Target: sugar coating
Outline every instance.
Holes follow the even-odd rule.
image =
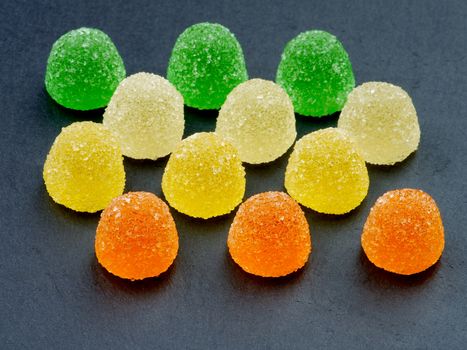
[[[184,115],[183,98],[170,82],[158,75],[147,73],[137,73],[126,78],[118,86],[104,114],[103,124],[116,136],[120,143],[124,155],[135,159],[156,159],[168,155],[182,139],[184,128]]]
[[[178,38],[172,51],[168,66],[167,78],[183,95],[186,105],[200,109],[219,109],[224,102],[229,92],[240,83],[248,79],[246,67],[242,49],[234,35],[226,28],[220,24],[206,23],[200,23],[188,27]]]
[[[175,223],[167,205],[152,193],[144,192],[130,192],[122,196],[115,198],[102,213],[96,232],[95,245],[96,256],[100,264],[111,273],[122,278],[136,280],[157,276],[166,271],[172,264],[177,255],[179,246],[178,235]]]
[[[219,113],[216,126],[216,132],[222,136],[236,147],[242,161],[254,164],[270,162],[276,159],[285,153],[295,141],[296,135],[295,117],[292,103],[284,90],[278,85],[270,81],[259,79],[253,79],[237,85],[228,96]]]
[[[444,249],[444,230],[440,213],[438,208],[432,197],[423,191],[415,189],[401,189],[387,192],[378,199],[372,208],[363,229],[361,239],[362,247],[370,261],[382,269],[399,274],[408,275],[424,271],[438,261]]]
[[[344,130],[353,138],[360,153],[368,163],[390,165],[403,160],[418,148],[420,137],[420,130],[416,111],[409,95],[399,87],[385,82],[368,82],[357,87],[351,92],[339,118],[338,127]]]
[[[351,139],[340,130],[336,128],[328,128],[316,131],[306,135],[297,142],[291,155],[286,169],[285,180],[285,186],[290,196],[303,205],[318,212],[329,214],[344,214],[358,206],[367,195],[369,184],[368,172],[363,158],[358,154]]]
[[[100,30],[91,28],[80,28],[69,32],[60,37],[54,44],[48,58],[45,81],[47,91],[56,102],[65,107],[78,110],[88,110],[100,108],[106,106],[120,81],[125,78],[126,72],[122,59],[111,39]]]
[[[43,176],[48,193],[54,201],[76,211],[85,212],[94,212],[104,209],[113,198],[123,193],[125,182],[125,173],[123,163],[123,157],[118,143],[114,136],[101,124],[90,122],[76,122],[64,128],[55,140],[48,154],[44,165]]]
[[[312,30],[300,34],[287,44],[281,58],[276,77],[276,82],[284,88],[291,98],[296,112],[306,116],[325,116],[341,110],[349,93],[355,87],[355,80],[349,56],[339,40],[334,36],[324,31]]]
[[[241,202],[245,191],[245,172],[237,151],[231,144],[214,133],[197,133],[181,141],[170,157],[164,172],[162,180],[162,189],[166,199],[171,206],[182,213],[191,216],[205,219],[229,213]]]
[[[311,249],[311,240],[309,227],[304,214],[299,205],[285,193],[279,192],[266,192],[252,196],[241,204],[230,229],[227,242],[230,254],[235,262],[247,272],[264,277],[278,277],[287,275],[301,268],[307,262]]]

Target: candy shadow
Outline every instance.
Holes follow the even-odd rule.
[[[126,174],[126,179],[125,192],[134,191],[147,191],[155,194],[160,197],[162,196],[161,183],[162,175],[170,156],[166,156],[155,160],[140,160],[124,157],[124,163]]]
[[[295,113],[296,117],[296,125],[298,134],[297,136],[297,140],[309,133],[321,129],[332,127],[336,127],[338,119],[340,115],[340,112],[336,112],[327,116],[319,117],[305,116]]]
[[[342,222],[352,220],[356,217],[362,214],[366,206],[366,197],[359,206],[344,214],[327,214],[318,212],[306,207],[301,205],[301,207],[305,213],[305,215],[313,220],[312,222],[326,223],[327,222],[333,223],[338,222]]]
[[[411,288],[420,286],[428,282],[435,276],[441,265],[440,260],[424,271],[411,275],[401,275],[383,270],[370,262],[362,248],[360,248],[360,252],[357,261],[358,268],[363,270],[365,277],[365,282],[373,288],[378,288],[387,289],[391,287],[404,288]]]
[[[191,235],[195,234],[202,235],[217,235],[221,232],[225,232],[228,228],[232,222],[235,215],[238,207],[231,212],[227,214],[207,219],[197,218],[191,217],[185,214],[179,212],[175,209],[171,207],[170,210],[173,217],[176,223],[179,232],[185,232]],[[164,197],[164,201],[166,201]]]
[[[129,164],[128,165],[136,167],[148,168],[151,167],[151,168],[156,167],[165,167],[170,155],[166,155],[166,156],[159,158],[155,160],[147,159],[136,159],[125,156],[124,155],[124,159],[125,165]]]
[[[167,271],[156,277],[148,278],[141,280],[132,281],[118,277],[110,273],[98,263],[97,259],[93,255],[90,265],[91,273],[92,271],[94,285],[106,293],[118,291],[133,296],[144,296],[150,294],[160,293],[170,285],[170,281],[176,270],[176,261],[171,265]]]
[[[246,173],[247,182],[246,185],[246,198],[254,194],[267,191],[284,191],[283,186],[285,171],[290,154],[292,151],[292,146],[285,154],[272,162],[260,164],[253,164],[243,163]],[[280,178],[281,185],[277,186],[277,180],[279,176]]]
[[[45,89],[43,88],[39,97],[41,102],[43,100],[45,114],[54,124],[59,125],[67,125],[79,121],[90,121],[98,123],[101,123],[105,109],[105,107],[87,111],[82,111],[70,109],[62,106],[52,99]]]
[[[386,175],[392,173],[396,173],[404,170],[412,164],[415,160],[417,156],[417,152],[412,152],[407,158],[400,162],[398,162],[393,165],[381,165],[366,163],[367,168],[369,173],[373,175],[370,176],[378,176],[375,174]]]
[[[242,163],[248,173],[248,171],[255,172],[259,172],[267,170],[268,171],[273,172],[279,168],[285,168],[286,165],[291,152],[292,152],[293,146],[293,144],[285,153],[278,158],[270,162],[257,164],[253,164],[242,162],[244,163]]]
[[[304,267],[288,275],[281,277],[263,277],[254,275],[246,272],[238,265],[233,261],[227,248],[224,255],[224,268],[227,272],[232,286],[245,291],[263,291],[274,290],[278,288],[287,288],[300,282],[305,277],[305,271],[310,263],[310,261],[307,262]]]
[[[52,213],[53,217],[60,217],[64,219],[69,222],[72,222],[78,224],[82,224],[83,222],[90,223],[97,223],[101,213],[101,210],[94,213],[85,212],[81,212],[75,211],[60,204],[55,202],[49,195],[45,188],[45,186],[41,186],[41,188],[39,191],[39,200],[41,201],[41,205],[45,206],[45,210]]]
[[[213,132],[215,129],[216,121],[218,114],[218,110],[201,110],[191,107],[185,106],[184,110],[185,118],[185,123],[184,138],[198,132]]]

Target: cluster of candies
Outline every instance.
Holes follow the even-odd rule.
[[[275,82],[248,78],[244,57],[239,43],[229,30],[219,24],[201,23],[189,27],[177,39],[168,65],[167,80],[155,74],[139,73],[127,77],[122,59],[109,37],[99,30],[83,28],[66,33],[53,45],[48,62],[45,83],[50,96],[60,105],[77,110],[89,110],[106,106],[102,123],[78,122],[64,128],[53,144],[45,162],[43,174],[48,193],[58,203],[77,211],[94,212],[104,209],[97,228],[95,247],[98,260],[110,273],[132,280],[156,276],[168,269],[178,253],[178,233],[168,207],[161,199],[148,192],[131,192],[124,194],[125,176],[123,156],[139,159],[156,159],[171,154],[162,178],[162,190],[169,205],[188,216],[206,219],[231,212],[243,199],[246,184],[243,162],[254,164],[271,162],[285,153],[296,140],[295,112],[307,116],[322,116],[341,111],[337,128],[329,128],[310,133],[297,142],[290,156],[285,175],[285,187],[289,195],[281,192],[265,192],[253,196],[240,205],[230,229],[227,242],[231,257],[246,271],[259,276],[278,277],[294,272],[307,262],[312,247],[309,226],[299,203],[318,212],[329,214],[344,214],[358,206],[367,195],[369,184],[366,163],[390,165],[403,160],[418,148],[420,133],[416,111],[408,94],[399,87],[384,82],[369,82],[356,87],[350,60],[341,43],[328,32],[312,31],[302,33],[288,43],[281,58]],[[444,248],[444,233],[440,213],[433,199],[421,190],[403,189],[389,192],[380,197],[372,208],[364,227],[361,242],[366,255],[376,266],[400,274],[412,274],[425,270],[438,260]],[[194,134],[182,140],[184,129],[184,104],[200,109],[220,109],[215,132]]]

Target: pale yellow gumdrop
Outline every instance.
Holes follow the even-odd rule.
[[[237,151],[230,143],[215,133],[203,133],[195,134],[181,141],[170,157],[164,172],[162,180],[162,188],[165,198],[171,206],[180,212],[190,216],[205,219],[229,213],[241,202],[245,191],[245,172]]]
[[[126,78],[119,84],[106,109],[104,115],[103,123],[118,139],[124,155],[136,159],[156,159],[170,154],[182,138],[184,130],[184,116],[183,97],[169,81],[157,75],[149,73],[137,73]]]
[[[354,141],[359,152],[368,163],[386,165],[390,165],[403,160],[418,148],[420,137],[420,129],[415,108],[409,95],[400,87],[384,82],[368,82],[357,87],[350,93],[339,118],[338,127],[346,131]]]
[[[290,99],[286,92],[278,85],[270,81],[259,79],[253,79],[240,84],[230,92],[219,113],[216,128],[216,132],[230,142],[237,148],[242,161],[253,164],[264,163],[272,161],[284,154],[294,142],[296,137],[296,130],[294,110]]]
[[[76,211],[85,212],[94,212],[104,209],[113,198],[123,194],[125,182],[125,175],[121,150],[115,137],[101,124],[90,122],[76,122],[62,129],[62,130],[55,140],[48,154],[44,165],[43,176],[48,193],[54,201]]]
[[[352,141],[344,132],[336,128],[328,128],[316,131],[306,135],[297,142],[291,155],[286,169],[285,180],[285,186],[291,197],[301,204],[318,212],[329,214],[344,214],[357,207],[367,195],[369,184],[368,172],[363,158],[358,154]]]

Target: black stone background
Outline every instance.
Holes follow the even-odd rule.
[[[177,348],[200,349],[249,349],[376,348],[383,349],[428,348],[465,349],[467,340],[466,208],[467,1],[215,1],[15,1],[0,1],[0,167],[0,348],[5,349],[160,349]],[[340,37],[351,58],[358,84],[373,80],[387,81],[402,86],[412,97],[419,116],[422,134],[419,151],[394,167],[369,166],[370,192],[361,206],[347,215],[336,217],[305,210],[311,229],[314,250],[305,269],[289,277],[272,280],[249,276],[233,263],[226,250],[226,236],[234,214],[206,221],[191,219],[172,210],[180,235],[180,252],[173,267],[163,277],[132,283],[112,276],[97,264],[93,251],[94,235],[99,215],[78,214],[54,203],[46,194],[41,172],[47,151],[62,127],[79,120],[101,121],[103,110],[83,113],[60,108],[46,93],[43,81],[47,57],[52,43],[66,31],[83,26],[98,27],[111,36],[124,60],[128,74],[144,71],[165,75],[170,52],[178,35],[189,25],[203,21],[219,22],[234,31],[243,48],[250,76],[273,80],[284,45],[300,32],[311,29],[324,29]],[[372,204],[384,191],[405,187],[422,188],[435,198],[443,215],[446,234],[446,248],[440,262],[422,274],[403,278],[375,268],[362,253],[359,240],[362,226]],[[167,158],[156,161],[124,160],[127,173],[126,190],[148,190],[162,196],[160,184]],[[289,153],[267,166],[247,166],[247,197],[266,190],[283,190],[283,175]],[[214,129],[216,113],[186,109],[186,135]],[[338,114],[320,120],[297,116],[298,137],[322,127],[335,126]]]

